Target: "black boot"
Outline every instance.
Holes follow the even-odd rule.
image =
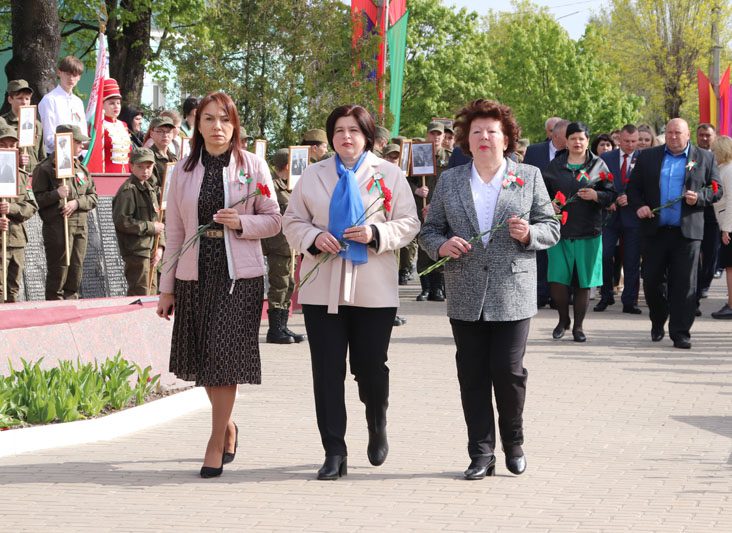
[[[430,291],[430,274],[419,277],[421,286],[421,293],[416,297],[416,301],[426,301],[429,295]]]
[[[287,335],[293,338],[294,342],[299,343],[305,341],[308,337],[304,334],[297,334],[290,330],[288,327],[289,309],[282,309],[278,311],[282,312],[281,313],[282,331]]]
[[[430,278],[429,282],[430,286],[428,297],[427,299],[430,301],[436,301],[441,302],[445,300],[445,295],[443,285],[443,277],[442,273],[438,272],[433,272],[429,274]]]
[[[266,338],[266,343],[283,344],[291,344],[295,342],[294,338],[283,331],[283,327],[281,309],[271,308],[267,311],[269,322],[269,327]],[[288,310],[284,310],[286,314]]]
[[[366,412],[369,440],[367,448],[367,456],[371,464],[375,466],[379,466],[384,463],[387,457],[389,449],[386,431],[386,405],[378,405],[380,406],[367,407]]]

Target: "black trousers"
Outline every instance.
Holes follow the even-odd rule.
[[[613,300],[614,270],[613,265],[616,259],[617,242],[622,235],[623,241],[623,254],[624,286],[621,299],[623,305],[637,305],[640,285],[640,234],[638,228],[618,228],[609,226],[603,229],[603,284],[601,290],[601,297],[606,300]]]
[[[302,304],[310,349],[317,422],[326,456],[347,455],[345,439],[347,419],[344,394],[344,383],[346,375],[346,353],[349,355],[350,370],[358,384],[359,398],[365,404],[367,422],[369,429],[385,426],[389,391],[389,370],[386,365],[388,348],[397,308],[374,308],[339,306],[338,314],[327,314],[327,306]]]
[[[517,321],[495,322],[450,320],[457,349],[456,360],[463,410],[468,432],[468,452],[470,457],[494,454],[496,436],[492,398],[492,388],[495,392],[499,430],[504,449],[509,450],[511,446],[523,444],[523,413],[528,372],[523,366],[523,359],[530,326],[530,318]]]
[[[697,286],[697,299],[698,301],[703,289],[709,289],[717,266],[719,251],[721,244],[721,236],[720,229],[715,217],[713,207],[705,207],[705,217],[703,238],[701,245]]]
[[[669,336],[673,340],[690,338],[690,331],[695,318],[696,303],[697,275],[701,241],[684,238],[679,228],[667,227],[659,229],[654,237],[642,237],[642,255],[643,287],[651,321],[654,327],[662,327],[669,318]]]

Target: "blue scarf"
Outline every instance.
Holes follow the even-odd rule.
[[[346,169],[338,155],[335,158],[336,169],[339,177],[338,182],[333,192],[329,208],[329,222],[328,229],[337,239],[341,240],[345,230],[359,223],[363,225],[364,204],[357,183],[355,174],[365,159],[368,152],[364,152],[351,170]],[[351,261],[355,265],[367,263],[367,245],[348,240],[346,248],[340,252],[338,256]]]

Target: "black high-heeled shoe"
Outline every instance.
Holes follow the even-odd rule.
[[[581,342],[586,342],[586,337],[583,331],[581,330],[573,330],[572,333],[573,337],[573,341],[583,343]]]
[[[317,480],[334,480],[347,475],[347,456],[335,455],[333,456],[326,456],[323,466],[317,471]]]
[[[369,440],[367,448],[367,456],[370,463],[375,466],[379,466],[384,463],[387,457],[389,449],[385,427],[377,430],[369,430]]]
[[[562,338],[565,334],[566,331],[570,329],[570,325],[569,323],[565,325],[560,322],[554,329],[552,333],[552,337],[557,340]]]
[[[512,457],[506,456],[506,466],[508,470],[512,473],[516,475],[520,475],[525,471],[526,467],[526,460],[525,455],[520,455],[522,456]]]
[[[222,464],[219,468],[213,467],[202,466],[200,472],[200,477],[205,479],[212,478],[220,476],[223,472],[223,466],[224,464],[222,455]]]
[[[495,467],[496,459],[494,455],[486,456],[481,456],[473,457],[469,466],[464,473],[465,480],[480,480],[487,476],[495,476]]]
[[[227,464],[232,462],[235,458],[238,446],[238,432],[239,434],[238,426],[234,423],[236,434],[235,441],[235,445],[234,452],[224,452],[223,457],[223,464]]]

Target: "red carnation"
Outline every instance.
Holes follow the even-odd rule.
[[[712,181],[711,183],[711,187],[714,194],[718,193],[719,189],[719,186],[717,182],[716,181]]]
[[[523,179],[519,177],[516,177],[516,183],[520,186],[524,186],[524,182],[525,183]]]
[[[391,210],[391,206],[392,192],[384,185],[382,185],[382,193],[384,200],[383,204],[385,212],[390,212]]]
[[[558,205],[563,206],[566,204],[566,196],[560,191],[558,191],[555,196],[554,200]]]
[[[267,185],[265,184],[258,183],[257,186],[258,192],[259,190],[260,195],[265,196],[269,198],[271,195],[270,191]]]
[[[562,211],[561,224],[561,225],[565,225],[567,221],[568,217],[568,213],[569,212],[565,211],[563,213]]]

